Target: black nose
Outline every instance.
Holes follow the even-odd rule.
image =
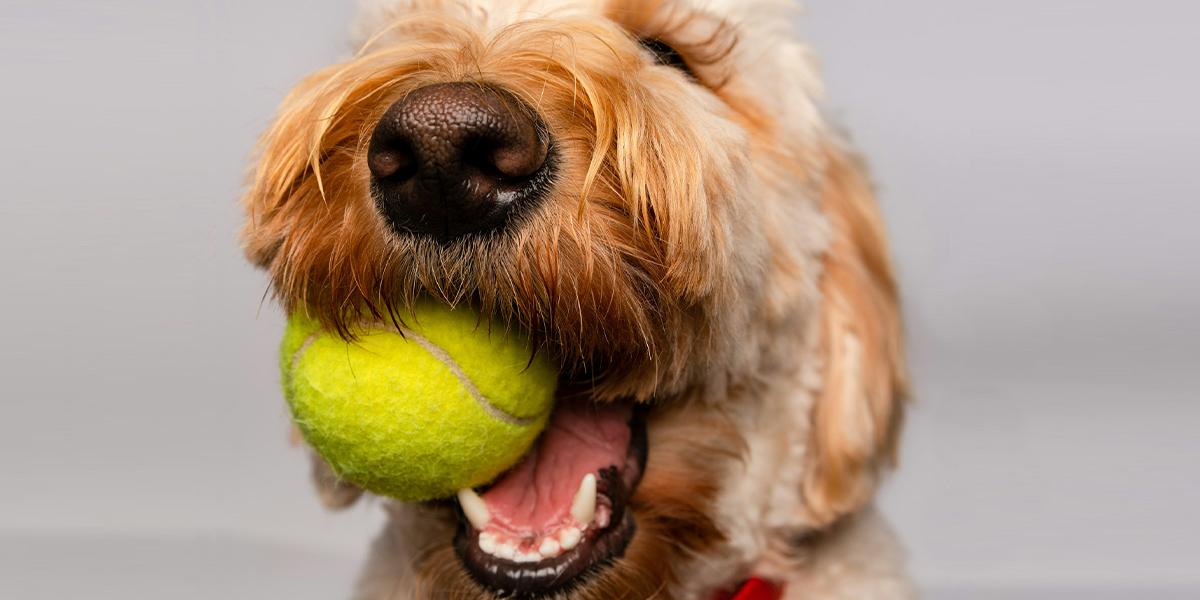
[[[418,88],[391,106],[375,127],[367,155],[372,178],[372,193],[379,208],[396,231],[430,235],[444,242],[472,233],[494,230],[504,226],[520,210],[533,204],[549,185],[551,166],[548,161],[549,147],[543,128],[531,109],[506,92],[470,83],[444,83]]]

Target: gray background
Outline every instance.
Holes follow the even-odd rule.
[[[813,0],[803,27],[824,62],[832,114],[849,128],[873,163],[904,284],[917,396],[907,432],[902,469],[886,488],[882,503],[911,548],[913,570],[933,598],[1194,597],[1200,584],[1197,372],[1200,290],[1200,145],[1199,10],[1194,2]],[[284,93],[301,75],[342,55],[349,4],[309,0],[76,2],[8,0],[0,10],[0,333],[0,598],[332,598],[342,595],[379,517],[377,507],[359,506],[342,515],[326,515],[308,491],[303,456],[284,443],[288,421],[276,385],[273,356],[282,321],[273,305],[259,303],[266,279],[243,264],[236,246],[239,191],[250,148]]]

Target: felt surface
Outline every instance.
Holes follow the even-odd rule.
[[[443,350],[492,405],[511,416],[506,420],[495,417],[475,398],[451,368],[412,337],[382,328],[368,331],[349,344],[301,315],[292,316],[280,347],[284,389],[295,420],[307,440],[342,477],[372,492],[412,501],[445,497],[462,488],[485,484],[515,463],[526,451],[544,427],[553,405],[557,371],[541,353],[531,358],[531,347],[525,335],[480,321],[476,313],[465,308],[454,309],[424,301],[403,320],[406,327]]]

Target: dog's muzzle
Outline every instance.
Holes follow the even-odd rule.
[[[506,91],[475,83],[444,83],[418,88],[393,104],[376,125],[368,148],[368,163],[372,177],[372,194],[378,208],[395,231],[401,234],[432,236],[443,244],[470,234],[479,234],[501,229],[518,214],[536,203],[548,188],[553,169],[552,149],[544,126],[533,110]]]

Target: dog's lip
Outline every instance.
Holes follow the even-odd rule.
[[[453,546],[467,571],[478,583],[500,594],[522,597],[535,597],[551,594],[581,583],[587,575],[621,557],[636,531],[635,517],[627,507],[639,483],[645,466],[647,447],[644,412],[636,409],[629,424],[631,436],[624,465],[600,469],[596,476],[596,494],[598,510],[605,510],[609,516],[605,525],[585,528],[575,546],[550,558],[522,562],[499,557],[484,551],[480,544],[480,532],[465,515],[460,504],[454,503],[460,520]]]

